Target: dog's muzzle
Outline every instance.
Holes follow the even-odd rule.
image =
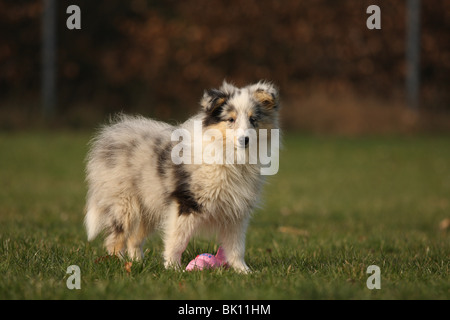
[[[239,147],[243,148],[247,148],[249,143],[249,137],[247,136],[242,136],[238,138]]]

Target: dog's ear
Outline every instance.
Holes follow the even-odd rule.
[[[271,83],[263,81],[261,81],[256,84],[251,86],[253,93],[253,97],[257,100],[260,105],[269,110],[273,110],[279,108],[279,96],[277,88]]]
[[[217,109],[219,107],[224,105],[228,99],[229,95],[223,91],[222,90],[214,89],[210,89],[205,91],[202,98],[200,102],[200,104],[206,112],[210,113]]]

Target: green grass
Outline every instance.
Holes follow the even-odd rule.
[[[228,269],[186,273],[165,270],[162,265],[162,244],[158,236],[150,238],[145,247],[145,259],[141,262],[134,262],[129,273],[123,261],[112,258],[106,259],[101,239],[87,244],[83,223],[83,211],[86,188],[84,181],[84,160],[89,134],[61,133],[24,133],[20,134],[0,134],[0,299],[450,299],[449,262],[450,250],[449,231],[439,230],[439,223],[450,216],[450,137],[407,137],[333,138],[286,135],[285,147],[280,156],[280,172],[270,179],[264,193],[264,206],[255,215],[248,230],[246,260],[254,271],[251,275],[240,275]],[[214,240],[197,239],[191,242],[183,257],[184,264],[201,252],[214,252],[218,247]],[[368,290],[366,268],[375,264],[381,268],[381,290]],[[81,290],[68,290],[66,268],[77,264],[81,270]]]

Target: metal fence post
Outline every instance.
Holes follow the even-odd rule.
[[[420,92],[420,0],[407,0],[406,29],[406,61],[407,65],[406,84],[406,88],[407,102],[408,106],[411,110],[416,111],[419,109]]]
[[[45,118],[49,118],[55,115],[57,98],[56,95],[56,61],[57,57],[56,52],[56,0],[43,0],[44,4],[44,8],[42,18],[42,47],[41,84],[42,106],[42,113]]]

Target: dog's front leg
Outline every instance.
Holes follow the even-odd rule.
[[[243,221],[231,225],[223,226],[220,232],[220,241],[225,253],[226,258],[229,265],[237,271],[243,273],[250,273],[251,271],[245,262],[244,258],[245,254],[245,246],[246,232],[248,224],[248,219],[244,219]]]
[[[197,223],[194,214],[185,214],[179,215],[177,209],[169,218],[166,222],[164,240],[164,262],[165,268],[173,268],[177,269],[181,268],[181,257],[187,246],[191,237],[194,234]]]

